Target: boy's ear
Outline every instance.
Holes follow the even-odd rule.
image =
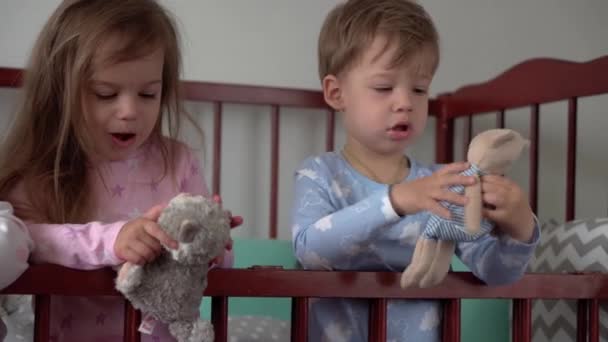
[[[331,106],[334,110],[339,111],[343,111],[343,103],[341,95],[341,90],[340,86],[339,81],[336,76],[332,75],[328,75],[323,78],[322,85],[324,98],[327,104]]]

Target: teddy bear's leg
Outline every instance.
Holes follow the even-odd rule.
[[[196,321],[177,321],[170,324],[169,329],[172,335],[176,338],[178,342],[214,342],[214,331],[211,323],[198,318]]]
[[[127,262],[120,267],[116,281],[116,289],[122,293],[128,293],[130,292],[141,283],[141,281],[143,274],[143,269],[141,266]]]
[[[192,323],[190,322],[177,321],[169,324],[169,330],[172,336],[175,337],[178,342],[189,342],[190,331],[192,330]]]
[[[212,323],[208,321],[203,320],[199,318],[199,320],[194,324],[192,336],[197,338],[192,340],[206,342],[214,342],[214,329]]]
[[[455,248],[455,244],[453,241],[441,240],[437,244],[437,249],[433,260],[427,272],[420,282],[420,287],[423,288],[435,286],[443,280],[449,269]]]
[[[412,261],[402,275],[400,284],[402,288],[406,288],[414,286],[419,286],[420,281],[427,271],[434,258],[437,242],[430,239],[420,238],[417,243]]]

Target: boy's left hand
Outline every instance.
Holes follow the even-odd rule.
[[[524,192],[516,183],[509,179],[501,176],[493,175],[481,176],[481,185],[483,204],[484,202],[483,216],[495,223],[500,231],[508,234],[513,238],[522,242],[529,242],[533,235],[535,224],[534,215]]]

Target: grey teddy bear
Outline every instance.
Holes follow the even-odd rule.
[[[221,254],[230,237],[229,215],[215,202],[202,196],[191,196],[187,194],[180,194],[171,200],[158,219],[158,225],[180,244],[176,251],[165,246],[162,254],[153,262],[142,266],[126,263],[120,269],[116,282],[116,287],[131,303],[135,308],[169,325],[170,332],[180,342],[212,342],[214,338],[213,324],[200,318],[199,308],[203,292],[207,285],[207,274],[210,261]]]

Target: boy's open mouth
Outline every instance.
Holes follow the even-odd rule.
[[[398,123],[390,128],[389,130],[392,131],[405,132],[409,130],[409,124],[405,123]]]

